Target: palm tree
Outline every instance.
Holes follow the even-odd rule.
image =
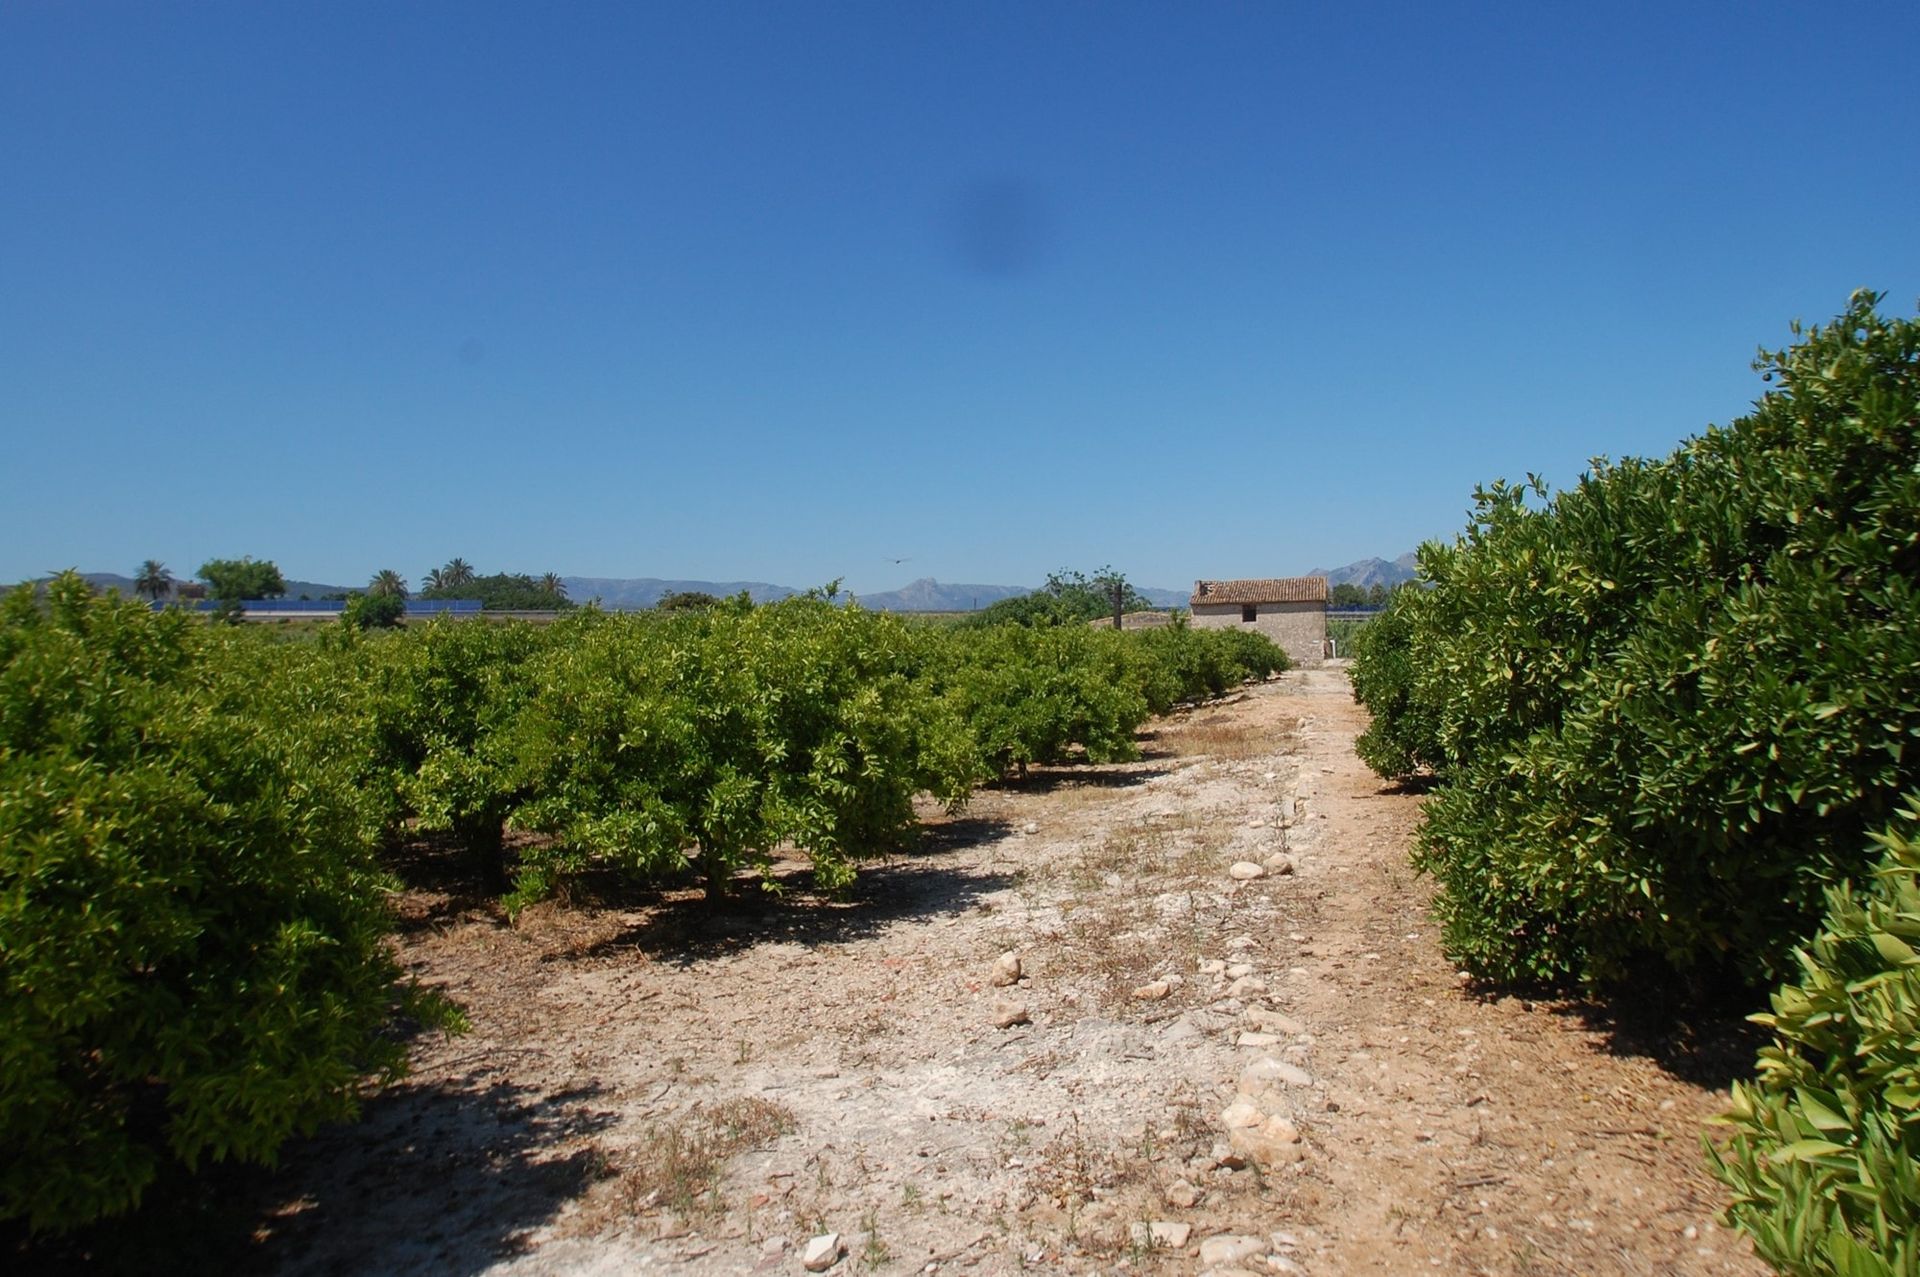
[[[441,569],[436,568],[429,571],[426,575],[423,582],[423,591],[438,591],[446,588],[446,579]]]
[[[456,557],[448,562],[441,571],[443,588],[457,588],[469,585],[475,580],[474,568],[462,558]]]
[[[555,573],[549,572],[544,574],[539,583],[541,589],[559,599],[567,599],[567,593],[562,579]]]
[[[408,583],[393,569],[382,569],[371,578],[368,591],[373,596],[394,596],[404,599],[408,593]]]
[[[156,602],[171,592],[173,585],[173,579],[169,570],[164,564],[156,560],[149,559],[142,563],[134,581],[134,588],[137,594],[143,595]]]

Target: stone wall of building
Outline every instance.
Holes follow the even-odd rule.
[[[1316,667],[1323,663],[1327,633],[1325,602],[1298,602],[1294,603],[1224,604],[1197,604],[1192,609],[1192,624],[1197,628],[1240,628],[1256,630],[1264,634],[1285,651],[1295,667]],[[1243,607],[1254,609],[1253,620],[1243,620]]]

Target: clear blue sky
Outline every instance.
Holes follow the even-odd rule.
[[[484,569],[895,586],[916,575],[961,582],[1035,583],[1052,567],[1113,564],[1144,585],[1291,572],[1401,551],[1458,528],[1475,483],[1532,471],[1564,483],[1593,455],[1653,454],[1744,411],[1760,390],[1751,355],[1873,286],[1903,315],[1920,299],[1920,4],[1387,5],[1023,3],[203,3],[0,0],[0,425],[6,440],[0,579],[66,566],[125,572],[156,556],[184,577],[209,556],[272,557],[290,577],[353,584],[390,565],[412,580],[457,553]]]

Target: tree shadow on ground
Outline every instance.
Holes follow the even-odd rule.
[[[1599,1035],[1605,1050],[1613,1055],[1647,1059],[1675,1078],[1703,1088],[1724,1090],[1734,1081],[1751,1076],[1757,1051],[1769,1039],[1766,1031],[1745,1018],[1765,1008],[1766,996],[1728,977],[1685,981],[1669,973],[1662,977],[1651,976],[1593,993],[1565,988],[1478,983],[1469,986],[1469,993],[1488,1002],[1507,997],[1538,1000],[1553,1016],[1577,1023],[1582,1030]]]
[[[1062,790],[1082,788],[1120,789],[1138,786],[1171,771],[1156,758],[1129,763],[1068,765],[1033,767],[1023,776],[1006,776],[982,786],[984,790],[1018,794],[1045,795]]]
[[[1730,981],[1710,986],[1684,986],[1651,997],[1644,986],[1600,998],[1571,1001],[1555,1008],[1557,1014],[1577,1019],[1586,1030],[1601,1034],[1610,1054],[1647,1058],[1675,1077],[1704,1088],[1726,1090],[1733,1081],[1753,1076],[1757,1051],[1770,1039],[1766,1030],[1745,1018],[1766,1008],[1766,995]]]
[[[284,1147],[278,1169],[226,1163],[206,1167],[197,1175],[177,1166],[149,1190],[138,1212],[59,1238],[8,1237],[0,1247],[10,1273],[238,1273],[354,1274],[372,1272],[477,1273],[524,1248],[526,1237],[605,1173],[604,1160],[586,1137],[612,1124],[612,1116],[593,1107],[597,1092],[587,1088],[548,1096],[507,1082],[472,1075],[441,1086],[395,1086],[367,1103],[360,1122],[330,1127]]]
[[[912,848],[881,862],[862,866],[854,883],[840,893],[818,891],[811,870],[801,857],[782,858],[765,877],[765,888],[749,877],[738,880],[733,896],[717,901],[692,891],[660,896],[636,922],[578,952],[581,958],[599,958],[638,950],[654,960],[689,966],[769,943],[812,945],[849,942],[873,936],[900,922],[963,913],[979,906],[983,897],[1017,884],[1013,873],[952,863],[947,857],[1008,839],[1013,831],[1006,821],[985,817],[959,817],[924,826]]]
[[[527,1248],[528,1234],[548,1222],[606,1172],[604,1157],[588,1137],[614,1124],[614,1114],[595,1107],[600,1088],[584,1087],[548,1095],[481,1072],[439,1085],[395,1087],[369,1103],[357,1125],[330,1129],[289,1149],[273,1182],[272,1205],[257,1231],[261,1268],[283,1273],[338,1274],[411,1271],[456,1274],[476,1273]]]

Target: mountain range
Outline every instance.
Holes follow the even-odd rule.
[[[582,603],[596,598],[608,610],[638,610],[652,607],[668,593],[698,592],[725,598],[745,591],[756,603],[776,601],[802,592],[797,588],[764,582],[568,576],[562,578],[568,597]],[[939,582],[931,577],[918,579],[898,589],[855,595],[861,605],[873,610],[903,612],[959,612],[977,610],[1000,600],[1029,593],[1037,587]],[[1350,583],[1367,588],[1375,583],[1397,584],[1414,577],[1414,555],[1409,553],[1391,561],[1371,557],[1339,568],[1313,570],[1306,575],[1326,576],[1330,584]],[[359,590],[365,587],[287,580],[287,599],[316,598]],[[1190,597],[1190,588],[1134,587],[1155,607],[1185,607]],[[100,589],[116,589],[130,598],[134,593],[132,577],[113,573],[84,573],[84,578]]]
[[[1351,584],[1365,588],[1375,584],[1396,585],[1414,579],[1416,572],[1416,553],[1408,552],[1391,561],[1375,558],[1363,559],[1339,568],[1311,570],[1307,575],[1326,577],[1330,585]]]

